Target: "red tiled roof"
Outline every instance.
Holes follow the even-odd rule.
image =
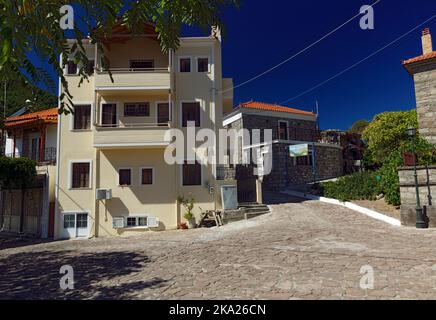
[[[420,62],[432,59],[436,59],[436,51],[434,51],[431,53],[423,55],[407,60],[403,61],[403,65],[406,65],[417,62]]]
[[[51,109],[43,110],[38,112],[30,113],[19,116],[6,118],[4,122],[6,129],[14,127],[27,126],[35,124],[44,123],[57,123],[58,115],[58,110],[56,107]]]
[[[316,115],[312,112],[305,111],[287,107],[274,104],[263,103],[261,102],[249,101],[251,102],[241,103],[237,108],[237,109],[242,108],[247,108],[260,110],[271,111],[289,113],[303,115],[311,116],[315,116]]]

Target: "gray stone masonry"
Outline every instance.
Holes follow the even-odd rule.
[[[413,167],[403,167],[398,169],[400,183],[401,203],[401,221],[404,226],[415,226],[416,222],[416,192]],[[436,166],[429,166],[429,176],[430,194],[432,197],[432,205],[429,205],[429,191],[427,183],[427,172],[425,167],[418,167],[417,171],[421,206],[425,208],[427,215],[429,219],[430,227],[436,227]]]
[[[297,185],[310,183],[314,181],[313,169],[311,165],[297,165],[295,159],[291,158],[289,154],[289,146],[292,144],[288,141],[280,141],[273,144],[273,166],[272,171],[269,175],[264,177],[263,186],[266,190],[280,191],[291,185]],[[271,129],[273,142],[279,140],[278,131],[279,120],[288,121],[288,140],[304,142],[317,142],[320,137],[316,122],[312,121],[282,118],[257,115],[243,115],[242,118],[232,123],[228,128],[237,130],[246,129],[250,130],[257,129]],[[343,175],[343,159],[342,148],[335,145],[321,144],[316,145],[316,180],[322,180],[337,177]],[[236,180],[250,178],[246,175],[236,172]],[[229,175],[235,171],[227,165],[226,170]],[[252,172],[252,167],[250,166],[249,172]],[[241,172],[246,170],[237,170]]]
[[[420,134],[431,143],[436,145],[436,63],[434,62],[431,64],[427,64],[420,67],[415,70],[414,76],[416,99]]]

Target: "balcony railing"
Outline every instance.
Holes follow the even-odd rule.
[[[7,157],[13,158],[14,157],[16,158],[25,157],[35,161],[39,165],[44,164],[48,164],[55,165],[56,163],[57,149],[54,147],[49,147],[51,148],[46,148],[44,151],[43,158],[41,158],[41,154],[38,152],[34,153],[30,155],[21,155],[17,153],[15,155],[10,153],[4,155]]]
[[[107,90],[126,87],[129,88],[160,89],[169,89],[171,84],[170,77],[170,68],[165,68],[140,69],[136,68],[116,68],[110,69],[114,82],[112,82],[108,71],[98,70],[96,76],[96,86],[97,90]]]

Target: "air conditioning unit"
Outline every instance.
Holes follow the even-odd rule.
[[[114,229],[121,229],[125,227],[124,222],[125,224],[124,220],[125,221],[123,217],[114,217],[113,220],[113,225]]]
[[[108,200],[112,199],[112,190],[110,189],[97,189],[96,194],[96,200]]]
[[[148,216],[147,219],[147,227],[150,228],[158,228],[159,226],[159,222],[157,218],[155,217]]]

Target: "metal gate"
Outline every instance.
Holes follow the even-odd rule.
[[[43,188],[31,188],[33,189],[13,190],[6,190],[2,191],[2,209],[0,215],[1,230],[5,232],[14,233],[19,233],[39,237],[41,236],[41,220],[43,208]]]

